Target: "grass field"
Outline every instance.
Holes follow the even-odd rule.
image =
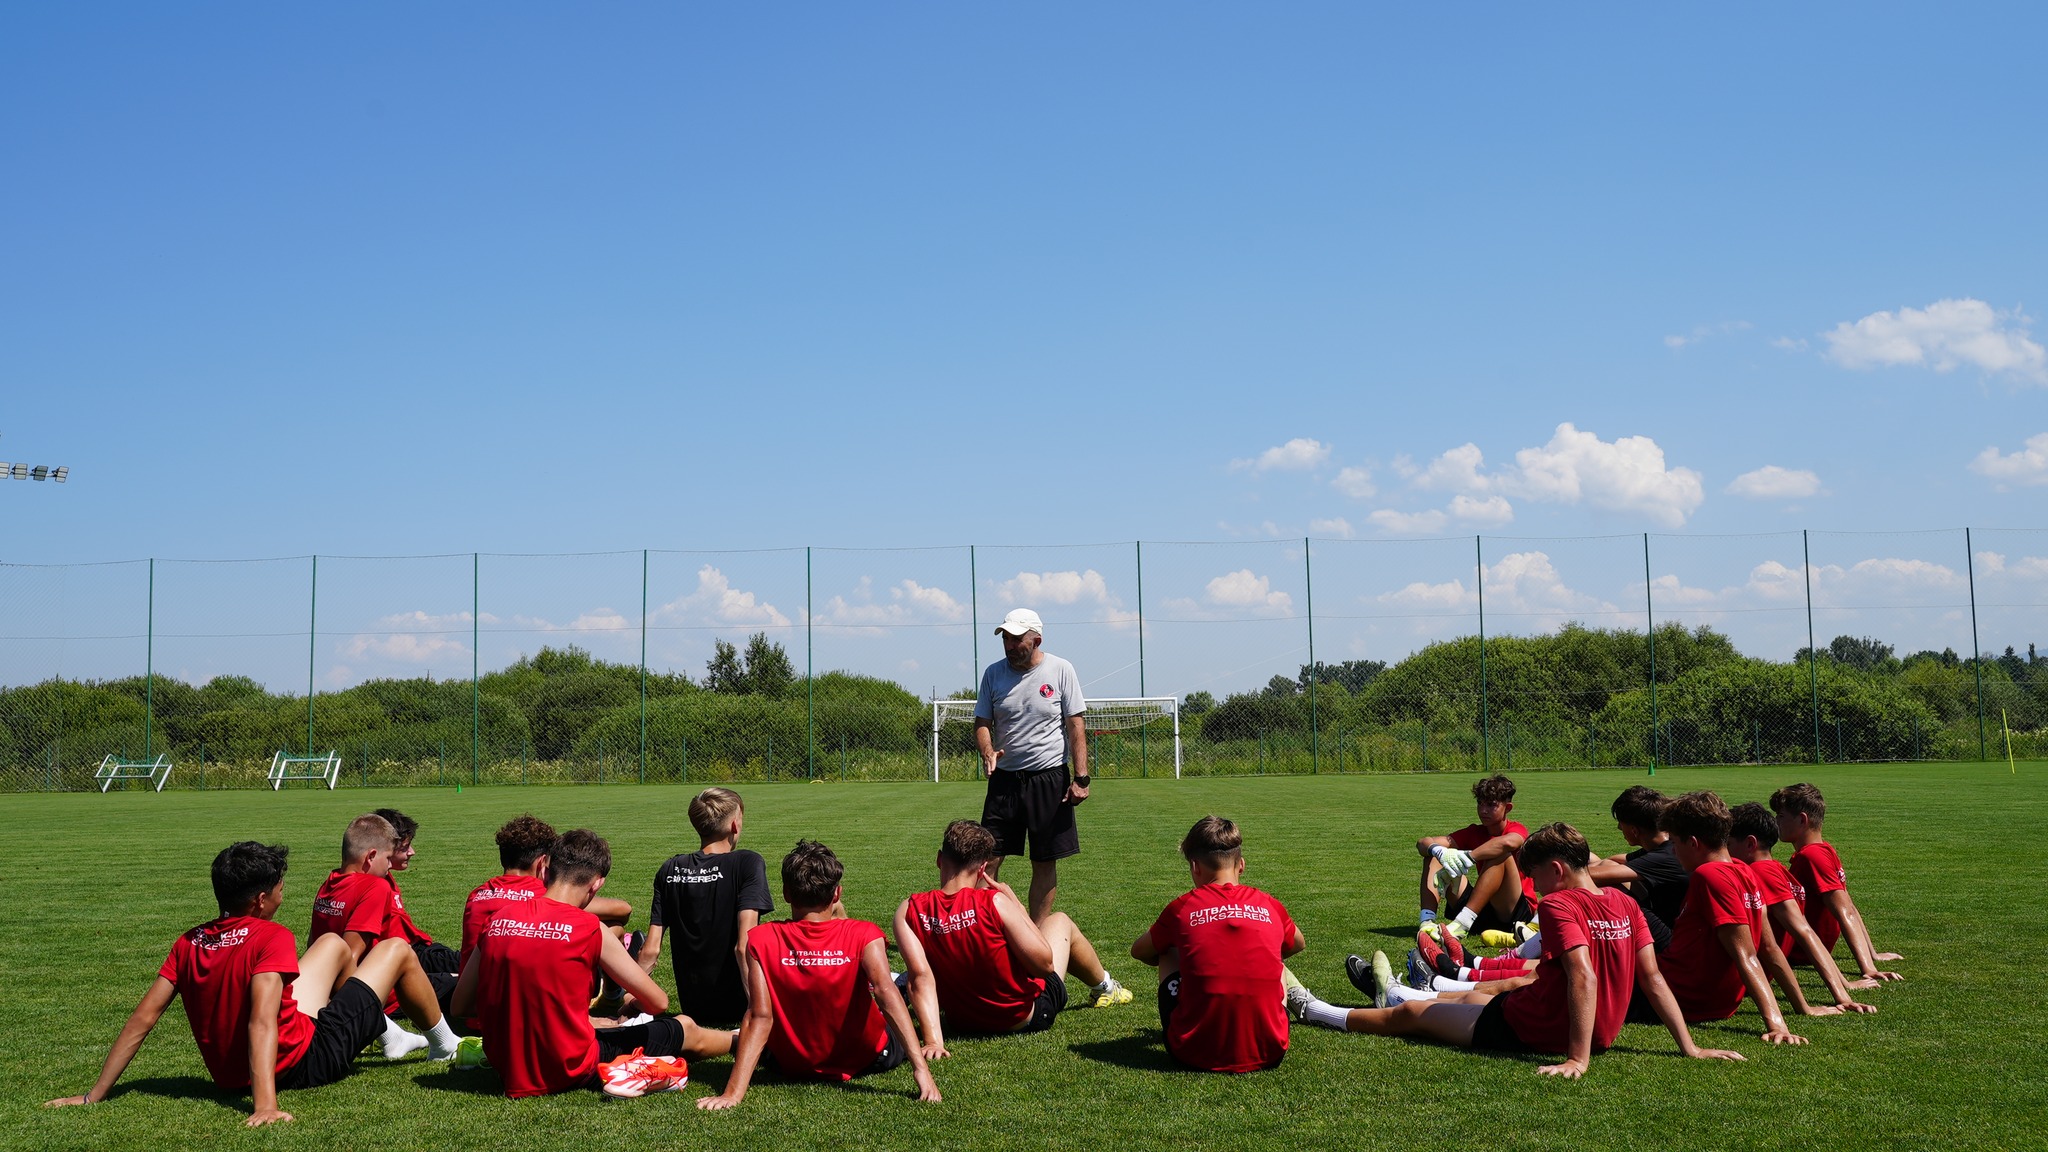
[[[1357,1003],[1340,969],[1347,951],[1402,950],[1415,913],[1414,837],[1470,821],[1469,775],[1110,781],[1082,811],[1083,854],[1065,866],[1060,900],[1140,997],[1131,1007],[1069,1014],[1047,1034],[959,1042],[934,1071],[945,1102],[916,1105],[908,1067],[849,1087],[759,1083],[738,1111],[705,1115],[679,1097],[616,1103],[591,1094],[510,1103],[492,1074],[369,1059],[343,1084],[283,1097],[296,1124],[252,1132],[240,1128],[248,1101],[215,1093],[175,1006],[104,1105],[43,1112],[40,1101],[89,1088],[106,1048],[178,932],[213,915],[206,867],[230,840],[284,841],[294,848],[284,921],[300,933],[348,816],[392,804],[421,820],[420,853],[404,880],[408,906],[427,930],[452,938],[466,891],[497,871],[491,830],[529,808],[560,827],[590,826],[610,838],[616,862],[608,892],[644,905],[654,867],[673,851],[696,847],[683,815],[688,789],[655,787],[8,796],[18,834],[0,850],[0,1147],[152,1149],[193,1145],[394,1149],[754,1147],[811,1148],[1371,1147],[1464,1144],[1525,1148],[2042,1147],[2048,1133],[2048,1015],[2042,1005],[2038,935],[2045,867],[2028,834],[2048,822],[2048,765],[1913,765],[1665,770],[1652,781],[1669,792],[1712,787],[1736,803],[1798,778],[1815,781],[1830,800],[1829,829],[1880,948],[1902,952],[1907,981],[1870,992],[1879,1015],[1793,1021],[1809,1048],[1767,1049],[1753,1007],[1694,1034],[1750,1057],[1744,1065],[1680,1061],[1662,1030],[1632,1025],[1579,1083],[1535,1076],[1535,1062],[1295,1026],[1291,1054],[1277,1071],[1233,1078],[1180,1072],[1162,1052],[1150,978],[1125,949],[1188,880],[1174,845],[1194,818],[1212,811],[1237,819],[1247,834],[1247,878],[1287,903],[1310,942],[1294,969],[1326,999]],[[885,922],[900,897],[934,882],[931,860],[944,821],[980,811],[976,784],[776,785],[750,789],[746,843],[774,862],[798,835],[824,839],[847,861],[846,901],[854,915]],[[1606,806],[1639,772],[1525,773],[1516,818],[1573,821],[1604,851],[1620,850]],[[730,1063],[698,1064],[685,1097],[717,1091]]]

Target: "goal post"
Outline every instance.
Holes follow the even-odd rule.
[[[1182,752],[1178,697],[1169,696],[1154,697],[1088,698],[1084,727],[1090,733],[1132,730],[1157,722],[1170,721],[1172,730],[1174,778],[1181,778]],[[976,701],[972,699],[932,700],[930,744],[932,780],[939,781],[941,733],[948,725],[973,722]]]

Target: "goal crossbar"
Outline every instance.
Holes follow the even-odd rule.
[[[1152,723],[1170,721],[1172,729],[1174,772],[1176,780],[1181,776],[1181,740],[1178,697],[1168,697],[1088,698],[1083,727],[1090,733],[1122,731],[1140,728]],[[931,756],[933,781],[939,781],[940,750],[940,729],[953,722],[973,722],[976,700],[932,700]]]
[[[166,754],[158,754],[153,760],[127,760],[108,753],[103,759],[94,777],[101,785],[102,792],[106,793],[114,782],[119,780],[140,779],[152,782],[154,791],[161,793],[174,767]]]
[[[280,790],[285,782],[299,780],[324,782],[330,791],[335,789],[341,764],[338,754],[331,750],[323,755],[292,756],[281,750],[275,752],[267,778],[274,791]]]

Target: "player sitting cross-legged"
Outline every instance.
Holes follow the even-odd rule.
[[[697,1100],[700,1108],[727,1109],[741,1103],[765,1050],[782,1076],[840,1082],[892,1069],[907,1061],[912,1065],[920,1101],[941,1100],[921,1048],[913,1041],[913,1024],[888,967],[885,940],[878,925],[846,917],[841,912],[843,866],[828,847],[801,839],[780,865],[784,894],[792,919],[759,924],[749,934],[749,1012],[741,1028],[733,1069],[722,1094]]]
[[[1239,828],[1229,819],[1207,815],[1192,827],[1180,845],[1194,887],[1168,904],[1148,931],[1135,940],[1130,952],[1137,961],[1159,968],[1159,1008],[1166,1051],[1181,1064],[1200,1071],[1239,1073],[1278,1067],[1290,1045],[1282,982],[1290,978],[1282,961],[1307,945],[1284,905],[1269,894],[1239,882],[1246,868]]]
[[[612,861],[608,844],[592,831],[580,829],[561,834],[546,853],[544,894],[503,905],[484,925],[454,993],[454,1012],[479,1020],[484,1049],[510,1097],[525,1097],[593,1088],[624,1098],[681,1088],[688,1069],[675,1058],[719,1055],[731,1051],[732,1034],[699,1028],[686,1017],[651,1017],[634,1025],[598,1030],[589,1017],[589,987],[600,969],[651,1010],[665,1009],[668,998],[586,906],[604,883]]]
[[[246,1125],[253,1127],[294,1119],[279,1108],[278,1090],[322,1086],[347,1076],[357,1056],[385,1027],[381,1001],[395,989],[408,1010],[440,1027],[439,1013],[413,952],[402,940],[385,940],[369,949],[359,964],[337,935],[320,936],[300,958],[291,931],[274,920],[283,900],[286,848],[239,841],[220,852],[212,863],[212,882],[220,916],[181,935],[111,1048],[97,1081],[86,1094],[49,1101],[51,1107],[103,1101],[176,996],[185,998],[185,1014],[210,1076],[224,1090],[249,1092],[254,1106]],[[436,1034],[436,1058],[451,1058],[456,1038]]]
[[[1477,810],[1477,822],[1444,836],[1424,837],[1416,842],[1416,849],[1423,858],[1419,915],[1422,932],[1437,936],[1440,915],[1452,917],[1442,927],[1459,937],[1475,930],[1512,931],[1517,924],[1532,919],[1538,893],[1518,867],[1515,856],[1529,832],[1525,825],[1509,819],[1516,787],[1508,777],[1496,774],[1474,783],[1472,790]],[[1441,907],[1440,890],[1448,895],[1448,905]]]
[[[1831,951],[1839,938],[1846,938],[1862,979],[1884,981],[1904,979],[1899,973],[1880,969],[1878,963],[1903,959],[1897,952],[1875,952],[1864,919],[1847,889],[1846,873],[1836,849],[1822,837],[1826,804],[1817,786],[1800,782],[1777,790],[1770,798],[1770,807],[1777,816],[1780,837],[1795,849],[1789,868],[1804,915],[1814,931],[1820,947]],[[1811,964],[1815,959],[1804,947],[1786,950],[1793,964]]]
[[[1304,1021],[1341,1031],[1419,1038],[1456,1046],[1564,1055],[1564,1063],[1539,1066],[1538,1073],[1578,1078],[1587,1070],[1592,1055],[1611,1046],[1627,1016],[1632,988],[1651,1005],[1686,1057],[1742,1060],[1736,1052],[1697,1048],[1661,975],[1639,908],[1626,894],[1596,886],[1587,871],[1592,856],[1582,834],[1560,822],[1531,833],[1521,852],[1523,867],[1543,895],[1543,953],[1532,982],[1494,995],[1485,990],[1445,993],[1407,990],[1393,984],[1383,953],[1374,955],[1377,984],[1374,1007],[1347,1010],[1315,999],[1304,987],[1288,991],[1289,1009]]]
[[[1089,990],[1090,1007],[1129,1003],[1132,994],[1106,973],[1094,947],[1065,913],[1053,912],[1036,925],[1008,885],[989,879],[989,865],[1000,858],[997,837],[977,822],[957,819],[947,827],[936,861],[941,887],[904,899],[894,918],[894,935],[908,972],[903,979],[923,1037],[923,1053],[928,1061],[947,1056],[941,1019],[956,1032],[996,1034],[1047,1029],[1067,1003],[1066,976],[1070,966]]]

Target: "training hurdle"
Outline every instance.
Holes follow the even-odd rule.
[[[173,767],[166,754],[158,754],[153,760],[141,761],[126,760],[110,753],[104,757],[94,777],[100,783],[102,793],[108,792],[113,782],[133,779],[150,780],[153,784],[153,791],[161,792],[170,777]]]
[[[321,756],[294,756],[280,750],[275,753],[267,778],[274,791],[280,790],[285,782],[294,780],[323,781],[330,791],[336,787],[341,764],[339,756],[332,750]]]

